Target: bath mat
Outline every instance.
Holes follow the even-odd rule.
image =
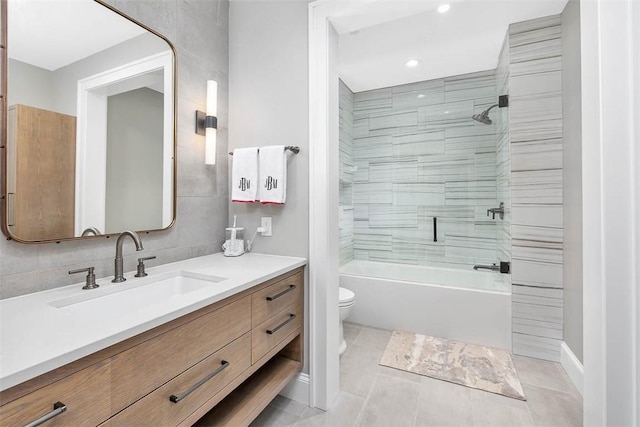
[[[393,331],[379,364],[397,369],[406,371],[490,392],[521,400],[526,400],[509,352],[504,350],[459,342],[451,340],[402,331]]]

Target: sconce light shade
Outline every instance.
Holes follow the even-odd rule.
[[[215,165],[216,161],[217,117],[217,82],[210,79],[207,83],[207,89],[206,112],[196,111],[196,133],[205,136],[205,164],[210,165]]]

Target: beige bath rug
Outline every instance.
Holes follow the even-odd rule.
[[[483,390],[521,400],[526,400],[509,352],[504,350],[465,343],[402,331],[393,331],[380,362],[381,365],[439,379],[477,389]]]

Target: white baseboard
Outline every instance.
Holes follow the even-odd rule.
[[[295,377],[292,380],[280,393],[280,395],[307,405],[311,404],[310,403],[310,386],[309,375],[304,373],[300,373]]]
[[[560,362],[575,386],[582,396],[583,393],[583,380],[584,372],[582,363],[578,359],[564,341],[561,344],[561,360]]]

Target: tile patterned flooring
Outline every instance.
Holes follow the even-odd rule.
[[[375,427],[468,426],[513,427],[520,426],[582,426],[582,399],[560,364],[519,356],[512,356],[527,398],[525,402],[378,365],[379,360],[392,332],[345,322],[344,334],[349,347],[340,361],[340,392],[336,401],[328,413],[279,396],[275,399],[252,424],[252,426],[326,426],[330,427],[353,426]]]

